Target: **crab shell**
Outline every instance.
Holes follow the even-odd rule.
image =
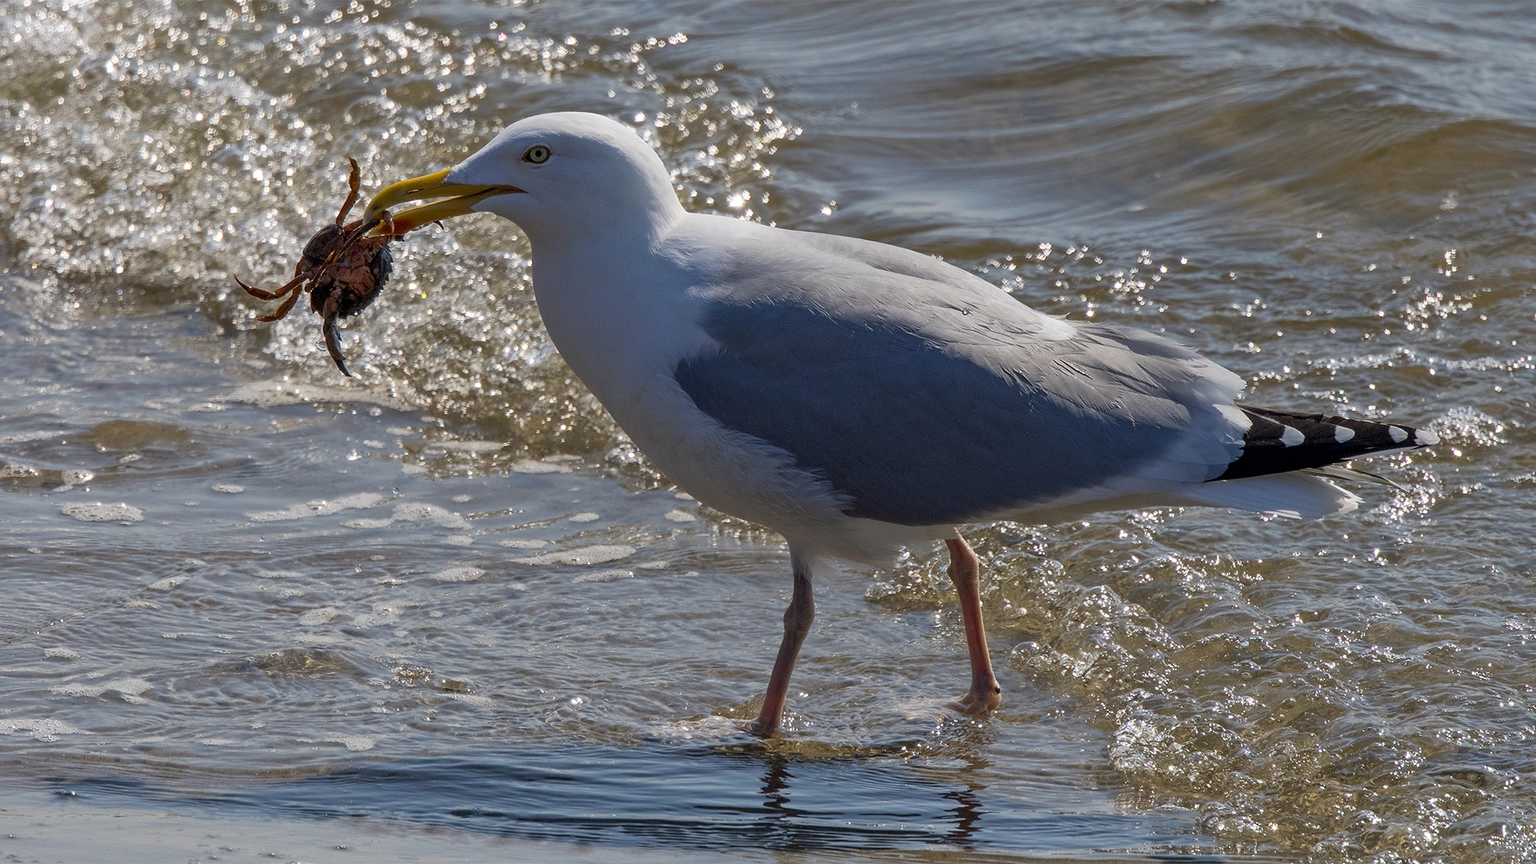
[[[342,318],[354,316],[363,311],[377,298],[392,272],[393,260],[388,244],[393,238],[387,236],[363,237],[342,252],[339,259],[324,267],[327,259],[349,231],[332,223],[319,230],[305,246],[299,266],[300,271],[313,271],[323,267],[311,288],[310,303],[312,311],[322,314],[327,300],[336,297],[336,316]]]

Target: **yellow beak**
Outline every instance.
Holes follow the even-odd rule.
[[[400,236],[415,228],[445,219],[470,213],[474,205],[492,196],[525,191],[513,186],[485,186],[449,183],[444,181],[452,169],[446,169],[435,173],[398,182],[384,188],[371,199],[362,219],[365,223],[377,216],[388,215],[392,229],[385,228],[389,233]],[[406,209],[394,214],[386,214],[389,208],[409,201],[444,197],[445,200]]]

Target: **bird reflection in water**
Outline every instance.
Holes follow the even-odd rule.
[[[788,770],[788,758],[781,755],[770,755],[766,758],[761,793],[764,797],[765,818],[775,820],[801,815],[800,812],[789,807],[789,797],[786,793],[792,775]]]
[[[971,846],[978,831],[981,818],[985,812],[976,793],[986,787],[971,786],[965,789],[958,789],[945,793],[942,797],[954,801],[956,806],[949,811],[955,824],[954,828],[945,835],[947,840],[956,846],[967,847]]]
[[[760,792],[763,797],[762,824],[774,826],[771,830],[801,840],[805,825],[795,826],[797,822],[814,815],[811,811],[791,806],[789,790],[794,777],[790,770],[791,758],[780,753],[763,756],[763,771]],[[941,823],[952,823],[953,827],[945,832],[925,832],[929,842],[941,842],[961,848],[972,848],[981,829],[981,818],[986,813],[979,794],[985,790],[985,785],[969,784],[964,788],[953,788],[938,797],[954,803],[934,820]],[[904,814],[920,821],[927,821],[920,813]],[[915,840],[918,834],[906,835]],[[971,765],[972,770],[984,766]],[[800,845],[794,842],[790,848]]]

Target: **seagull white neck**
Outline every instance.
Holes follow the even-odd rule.
[[[610,257],[614,251],[631,255],[633,250],[654,249],[686,213],[681,207],[649,209],[635,208],[633,212],[604,209],[608,202],[596,201],[581,209],[569,207],[557,213],[543,212],[538,218],[519,218],[515,215],[508,215],[528,236],[536,260],[559,261],[562,268],[569,263],[580,264],[597,258]]]
[[[533,242],[534,293],[546,328],[566,363],[617,417],[643,383],[658,374],[669,374],[679,358],[702,348],[709,340],[697,327],[679,326],[680,321],[696,321],[697,313],[685,290],[693,280],[653,246],[611,242],[607,236],[602,240],[552,245]]]

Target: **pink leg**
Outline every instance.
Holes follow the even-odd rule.
[[[792,599],[784,615],[784,633],[759,716],[756,720],[742,725],[744,730],[761,737],[770,737],[779,727],[786,698],[791,674],[802,644],[814,619],[814,605],[809,565],[792,551],[792,561],[794,584]]]
[[[958,536],[945,541],[952,561],[947,571],[958,592],[967,641],[971,670],[971,683],[969,692],[948,705],[952,709],[968,714],[980,714],[994,709],[1001,704],[1001,690],[993,671],[985,635],[979,591],[979,562],[966,542]]]

